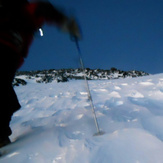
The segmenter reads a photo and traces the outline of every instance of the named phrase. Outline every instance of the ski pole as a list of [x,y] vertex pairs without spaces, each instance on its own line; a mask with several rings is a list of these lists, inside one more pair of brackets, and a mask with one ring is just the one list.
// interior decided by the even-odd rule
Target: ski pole
[[88,99],[89,99],[93,114],[95,124],[97,131],[97,133],[93,135],[96,135],[94,136],[98,135],[102,135],[105,133],[101,131],[100,130],[99,125],[98,123],[96,114],[95,109],[93,102],[92,96],[90,90],[88,82],[85,71],[85,69],[82,57],[81,50],[79,44],[78,38],[74,36],[73,39],[76,45],[76,46],[78,53],[80,63],[82,71],[83,71],[85,83],[86,83],[86,87],[88,95]]

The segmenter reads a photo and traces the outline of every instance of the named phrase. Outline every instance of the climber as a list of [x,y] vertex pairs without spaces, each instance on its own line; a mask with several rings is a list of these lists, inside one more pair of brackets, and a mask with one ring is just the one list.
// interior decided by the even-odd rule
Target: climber
[[34,37],[34,34],[46,23],[57,26],[60,29],[69,33],[77,38],[81,38],[79,28],[75,20],[70,18],[55,8],[51,3],[43,1],[33,2],[29,2],[26,0],[0,0],[0,44],[1,62],[0,66],[1,70],[1,77],[0,82],[3,89],[1,89],[1,97],[0,120],[0,148],[10,143],[11,143],[9,137],[12,133],[12,132],[9,126],[13,113],[20,109],[20,105],[18,101],[17,97],[12,86],[12,82],[14,78],[16,71],[20,68],[23,63],[25,58],[27,57],[28,51]]

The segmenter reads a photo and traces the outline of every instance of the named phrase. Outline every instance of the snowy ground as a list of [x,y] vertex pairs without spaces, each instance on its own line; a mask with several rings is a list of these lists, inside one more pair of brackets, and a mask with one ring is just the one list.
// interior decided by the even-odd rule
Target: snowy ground
[[0,163],[87,163],[163,163],[163,74],[146,77],[114,80],[93,81],[89,81],[90,88],[93,98],[100,127],[106,133],[101,136],[93,136],[96,131],[90,106],[87,98],[87,94],[84,85],[84,81],[72,81],[64,83],[36,84],[33,80],[26,86],[15,87],[17,93],[22,107],[22,109],[14,114],[11,124],[13,132],[11,139],[14,143],[6,148],[9,152],[4,156],[0,158]]

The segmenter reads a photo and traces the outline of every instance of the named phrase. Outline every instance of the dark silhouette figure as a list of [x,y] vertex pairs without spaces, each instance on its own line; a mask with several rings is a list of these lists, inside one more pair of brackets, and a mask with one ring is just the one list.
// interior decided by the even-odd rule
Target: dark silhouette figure
[[32,42],[35,32],[39,30],[44,23],[47,23],[51,25],[55,25],[61,29],[68,32],[72,35],[79,38],[80,34],[78,26],[75,21],[69,18],[59,11],[51,4],[48,2],[36,2],[30,3],[26,0],[0,0],[0,53],[1,62],[0,66],[1,74],[0,85],[2,86],[1,91],[1,95],[0,99],[1,104],[0,113],[0,148],[10,143],[9,137],[12,133],[9,125],[12,115],[16,111],[21,107],[12,86],[12,82],[14,78],[16,72],[24,62],[24,58],[27,58],[28,50]]

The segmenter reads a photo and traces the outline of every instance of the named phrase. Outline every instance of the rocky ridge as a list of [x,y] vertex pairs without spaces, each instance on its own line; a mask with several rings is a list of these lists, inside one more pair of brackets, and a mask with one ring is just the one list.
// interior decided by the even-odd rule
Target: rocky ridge
[[109,70],[97,69],[93,69],[87,68],[83,70],[81,69],[61,69],[57,70],[55,69],[45,70],[39,71],[41,70],[35,71],[19,71],[17,72],[14,80],[13,83],[14,86],[24,85],[28,84],[27,83],[26,79],[30,80],[28,79],[34,80],[38,83],[49,83],[53,81],[60,82],[66,82],[70,80],[80,80],[84,79],[84,75],[86,76],[87,80],[108,80],[113,79],[126,78],[131,77],[129,78],[144,76],[150,75],[149,74],[143,71],[137,71],[135,70],[131,71],[127,71],[119,70],[116,68],[112,68]]

